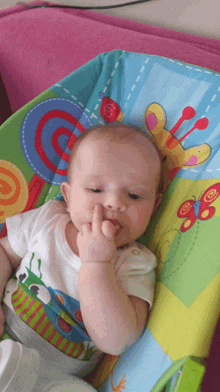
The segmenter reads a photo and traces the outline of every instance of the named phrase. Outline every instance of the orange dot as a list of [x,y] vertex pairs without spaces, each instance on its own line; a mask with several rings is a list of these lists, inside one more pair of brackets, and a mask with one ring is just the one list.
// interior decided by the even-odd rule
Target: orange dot
[[202,215],[203,218],[207,218],[209,214],[209,211],[208,210],[204,210],[201,215]]
[[64,301],[62,296],[58,294],[56,294],[57,299],[63,304],[64,304]]
[[190,226],[191,222],[191,220],[187,219],[184,224],[184,227],[187,228]]

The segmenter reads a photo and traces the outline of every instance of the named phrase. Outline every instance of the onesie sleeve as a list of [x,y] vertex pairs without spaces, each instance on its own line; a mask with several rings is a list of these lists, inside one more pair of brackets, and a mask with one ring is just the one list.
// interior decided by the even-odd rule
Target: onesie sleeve
[[27,253],[30,248],[34,242],[36,237],[40,231],[52,216],[56,210],[56,207],[58,202],[54,200],[51,200],[39,207],[29,211],[22,213],[6,218],[6,222],[8,239],[10,245],[14,251],[19,257],[23,258]]
[[128,295],[132,295],[143,299],[147,301],[152,309],[154,293],[155,277],[155,268],[157,265],[156,258],[154,254],[142,244],[135,242],[131,246],[126,249],[121,251],[116,260],[115,269],[116,277],[127,294]]

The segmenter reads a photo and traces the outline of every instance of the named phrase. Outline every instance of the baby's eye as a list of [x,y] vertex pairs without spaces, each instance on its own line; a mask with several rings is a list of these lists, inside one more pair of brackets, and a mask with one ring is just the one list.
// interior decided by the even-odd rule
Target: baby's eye
[[129,194],[129,197],[135,200],[141,199],[140,198],[140,196],[135,194]]
[[90,190],[93,192],[98,193],[102,191],[103,190],[99,189],[94,188]]

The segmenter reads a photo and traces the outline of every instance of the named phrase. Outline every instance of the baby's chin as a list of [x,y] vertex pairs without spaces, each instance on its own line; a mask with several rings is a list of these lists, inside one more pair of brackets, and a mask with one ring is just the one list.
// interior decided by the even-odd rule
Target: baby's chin
[[123,238],[125,239],[118,237],[120,238],[115,237],[116,248],[118,249],[122,249],[127,247],[133,240],[129,238],[130,239],[126,238]]
[[126,249],[129,245],[130,244],[125,244],[120,246],[119,247],[118,245],[117,250]]

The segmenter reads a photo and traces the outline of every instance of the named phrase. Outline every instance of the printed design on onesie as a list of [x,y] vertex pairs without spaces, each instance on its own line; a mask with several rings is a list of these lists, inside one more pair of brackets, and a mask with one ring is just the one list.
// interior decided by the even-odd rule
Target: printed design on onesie
[[[12,294],[11,302],[14,309],[18,316],[31,328],[50,344],[65,354],[71,357],[87,361],[91,359],[98,349],[94,346],[87,332],[84,324],[82,318],[79,301],[62,292],[51,287],[46,287],[42,280],[41,264],[41,260],[36,253],[32,253],[30,261],[30,268],[23,265],[17,270],[16,275],[18,285],[16,290]],[[33,260],[36,264],[37,259],[39,276],[33,273]]]

